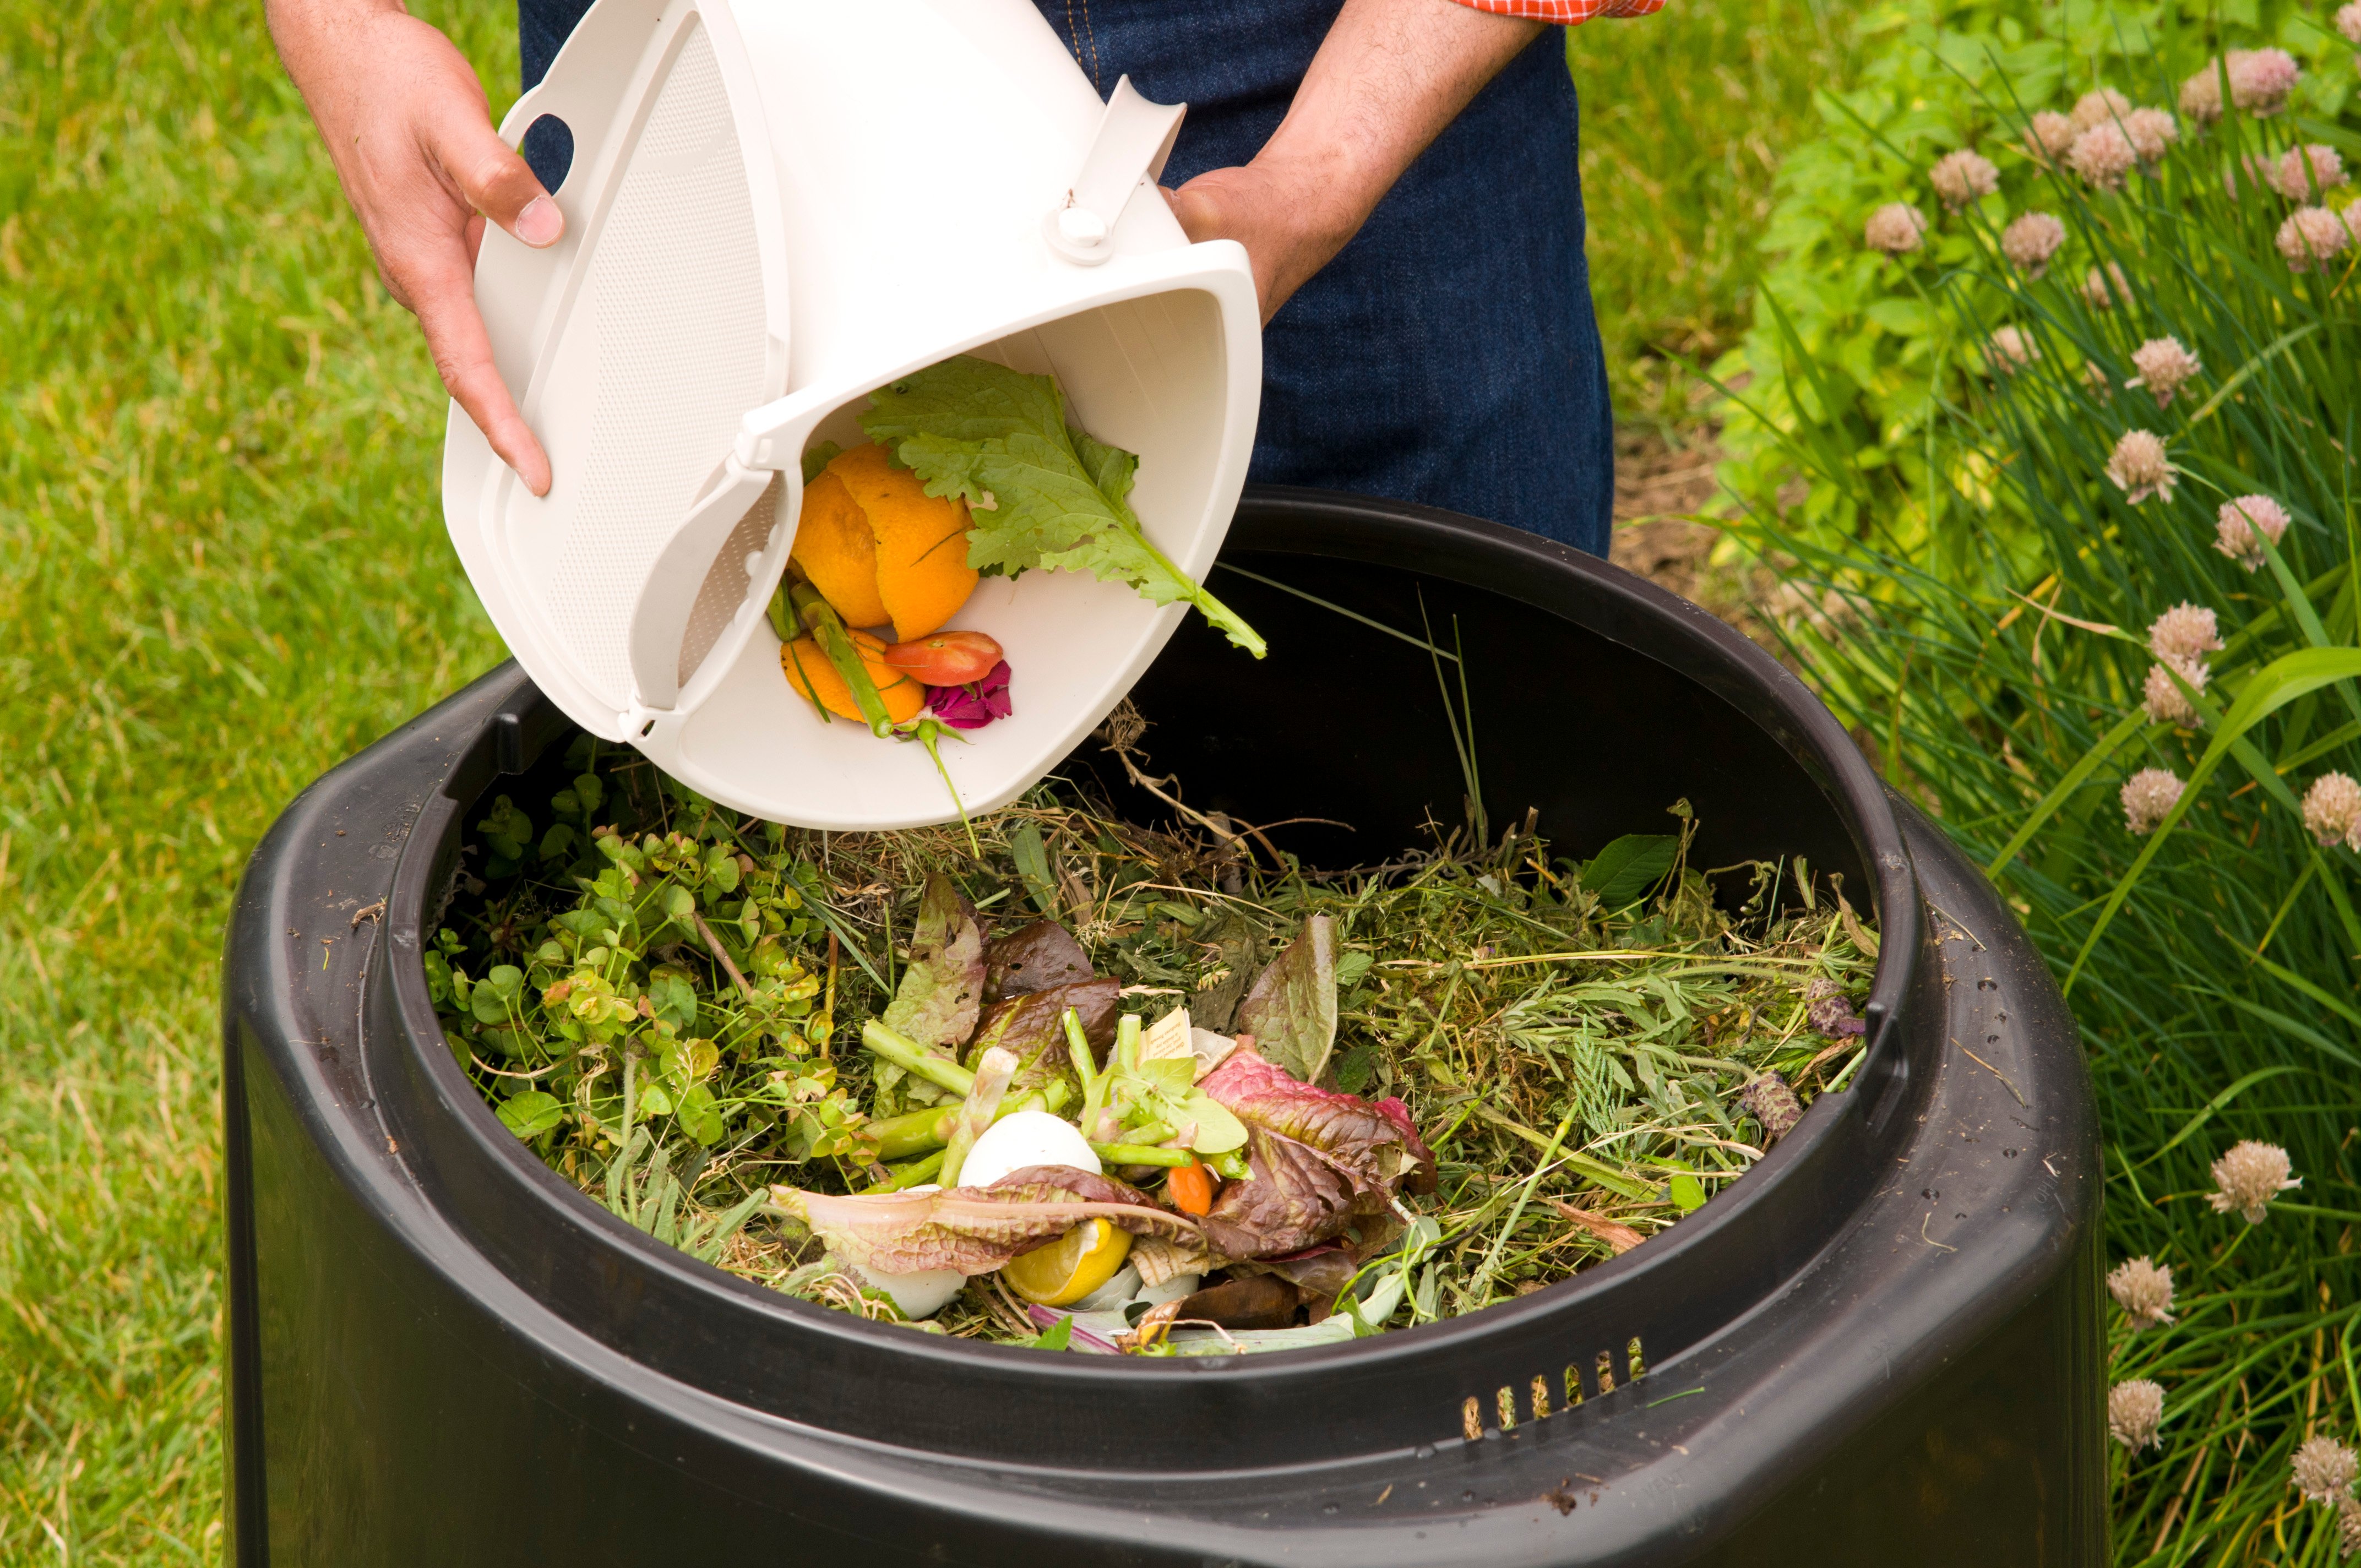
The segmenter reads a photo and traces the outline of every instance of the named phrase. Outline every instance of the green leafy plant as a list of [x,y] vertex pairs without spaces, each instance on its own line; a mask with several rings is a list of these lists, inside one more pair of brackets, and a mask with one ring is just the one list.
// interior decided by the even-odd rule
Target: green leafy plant
[[[1923,246],[1872,266],[1909,288],[1931,365],[1949,367],[1914,416],[1924,462],[1900,485],[1816,416],[1763,423],[1763,439],[1835,501],[1754,512],[1744,531],[1756,549],[1802,563],[1830,607],[1787,628],[1791,651],[1890,776],[1987,864],[2067,985],[2088,1049],[2108,1141],[2110,1261],[2147,1260],[2118,1279],[2115,1557],[2121,1564],[2256,1561],[2341,1561],[2340,1507],[2308,1504],[2290,1486],[2290,1457],[2308,1441],[2351,1442],[2361,1429],[2352,1226],[2361,1223],[2350,1129],[2361,1116],[2361,929],[2353,893],[2361,864],[2361,529],[2351,452],[2361,425],[2361,341],[2347,190],[2304,173],[2308,144],[2361,149],[2324,112],[2351,79],[2283,112],[2180,119],[2179,139],[2100,177],[2005,151],[2051,95],[2032,56],[2026,93],[2001,69],[1978,101],[1999,190],[1932,220]],[[1887,137],[1868,126],[1878,158],[1924,179],[1942,142]],[[1792,386],[1821,388],[1833,373],[1800,332],[1780,350]],[[2134,102],[2173,97],[2176,84],[2141,60],[2117,83]],[[2173,1271],[2166,1317],[2135,1309],[2153,1265]],[[2346,236],[2326,254],[2297,222],[2309,207]],[[2030,211],[2057,219],[2054,231],[2007,230]]]
[[[1984,365],[1971,316],[1935,302],[1937,291],[1975,287],[1989,247],[1970,222],[1938,217],[1920,247],[1893,258],[1863,246],[1864,225],[1880,207],[1898,202],[1943,212],[1928,174],[1944,153],[1972,148],[1995,165],[1996,191],[1972,203],[1973,217],[1993,229],[2051,199],[2052,177],[2025,149],[2020,132],[2036,111],[2066,111],[2087,91],[2108,84],[2137,103],[2174,108],[2178,85],[2223,49],[2277,45],[2307,66],[2281,124],[2328,137],[2354,94],[2351,52],[2323,10],[2290,0],[2258,0],[2216,8],[2181,0],[2158,7],[2022,4],[2022,0],[1897,0],[1860,13],[1851,34],[1864,61],[1853,84],[1817,95],[1820,134],[1786,152],[1776,174],[1777,201],[1761,239],[1768,258],[1750,333],[1712,370],[1725,389],[1722,480],[1742,509],[1780,519],[1783,531],[1822,542],[1863,539],[1935,571],[1960,565],[1972,538],[2025,532],[2005,488],[1991,485],[1985,451],[1960,441],[1949,413],[1969,398]],[[2080,281],[2089,257],[2058,269]],[[1998,300],[1985,300],[1972,318],[1996,316]]]

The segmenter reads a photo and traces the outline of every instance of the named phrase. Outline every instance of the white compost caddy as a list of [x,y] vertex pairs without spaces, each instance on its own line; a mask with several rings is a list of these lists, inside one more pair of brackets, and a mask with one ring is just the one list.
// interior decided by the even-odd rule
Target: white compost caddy
[[[447,524],[462,561],[499,631],[542,690],[588,731],[637,747],[665,771],[731,808],[804,827],[885,829],[948,819],[950,796],[920,748],[878,740],[858,723],[822,724],[785,682],[764,609],[792,543],[805,451],[825,441],[857,444],[867,392],[960,352],[1058,377],[1077,423],[1140,456],[1134,508],[1158,547],[1200,580],[1212,565],[1242,488],[1257,413],[1261,356],[1257,293],[1242,247],[1190,243],[1154,188],[1182,115],[1120,83],[1105,104],[1029,0],[596,0],[539,86],[518,102],[501,129],[512,146],[545,115],[571,129],[575,157],[555,192],[566,237],[544,252],[489,231],[475,279],[499,368],[553,462],[551,494],[533,497],[454,405],[443,472]],[[969,811],[1005,805],[1082,740],[1144,671],[1185,613],[1074,573],[985,579],[952,624],[990,632],[1012,663],[1016,713],[941,752]]]

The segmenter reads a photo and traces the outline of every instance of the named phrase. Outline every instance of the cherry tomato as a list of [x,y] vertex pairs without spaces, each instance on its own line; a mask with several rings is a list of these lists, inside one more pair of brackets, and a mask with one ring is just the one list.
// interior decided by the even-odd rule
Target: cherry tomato
[[1213,1171],[1201,1162],[1175,1168],[1168,1170],[1165,1186],[1166,1197],[1183,1213],[1202,1217],[1209,1213],[1214,1195],[1215,1184]]
[[886,647],[881,656],[883,663],[912,675],[929,686],[962,685],[981,679],[1004,659],[1002,648],[991,636],[976,631],[943,631]]

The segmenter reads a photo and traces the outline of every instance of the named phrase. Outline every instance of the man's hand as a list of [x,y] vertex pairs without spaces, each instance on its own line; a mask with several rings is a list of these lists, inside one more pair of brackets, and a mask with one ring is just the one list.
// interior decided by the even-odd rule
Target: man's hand
[[494,367],[487,332],[473,296],[473,268],[488,218],[528,246],[546,247],[563,236],[564,217],[530,168],[493,130],[483,89],[468,63],[437,29],[402,12],[398,0],[269,0],[268,18],[282,60],[305,99],[371,247],[388,291],[416,315],[445,386],[501,457],[537,496],[548,493],[550,463]]
[[1396,181],[1484,85],[1532,41],[1543,24],[1479,12],[1452,0],[1347,0],[1309,69],[1281,126],[1248,165],[1208,171],[1169,194],[1173,209],[1191,240],[1234,238],[1245,245],[1253,266],[1265,322],[1352,238]]

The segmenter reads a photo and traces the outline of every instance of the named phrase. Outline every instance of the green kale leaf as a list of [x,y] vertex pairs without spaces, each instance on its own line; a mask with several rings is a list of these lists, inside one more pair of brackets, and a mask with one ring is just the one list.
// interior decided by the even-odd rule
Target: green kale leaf
[[1138,461],[1135,455],[1098,441],[1066,422],[1062,394],[1053,378],[1029,375],[963,355],[912,374],[871,395],[873,407],[860,420],[865,432],[921,477],[929,496],[962,498],[971,507],[970,565],[985,574],[1014,576],[1027,569],[1074,570],[1128,586],[1155,605],[1191,602],[1235,645],[1261,658],[1267,644],[1250,626],[1178,567],[1147,538],[1127,503]]

